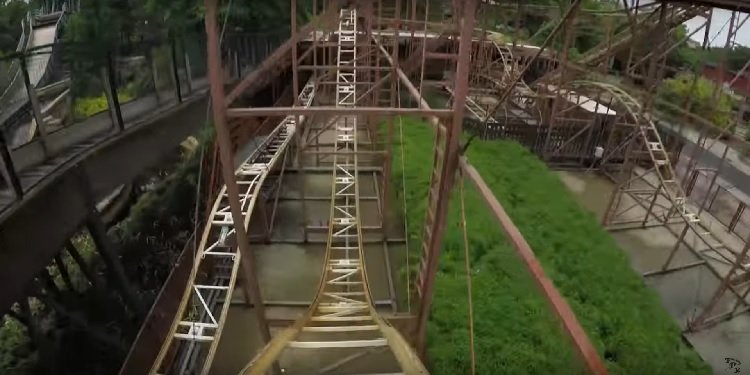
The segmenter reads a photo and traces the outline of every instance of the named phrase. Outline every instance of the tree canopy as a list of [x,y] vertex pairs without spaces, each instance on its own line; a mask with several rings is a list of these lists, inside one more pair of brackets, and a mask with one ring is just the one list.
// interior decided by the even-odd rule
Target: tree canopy
[[[673,78],[665,80],[659,89],[659,98],[680,108],[690,101],[691,112],[708,120],[722,128],[732,125],[732,109],[734,101],[731,96],[725,93],[710,80],[700,77],[694,82],[694,75],[687,73],[682,73]],[[665,111],[675,114],[671,108],[662,107]]]
[[28,2],[21,0],[9,0],[7,1],[0,1],[0,56],[15,51],[22,31],[21,23],[29,9]]

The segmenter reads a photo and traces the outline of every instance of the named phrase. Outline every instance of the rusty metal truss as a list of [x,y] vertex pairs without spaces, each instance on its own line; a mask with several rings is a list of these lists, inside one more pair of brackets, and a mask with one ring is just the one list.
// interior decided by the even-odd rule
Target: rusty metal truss
[[[379,360],[377,366],[388,372],[408,374],[427,374],[426,370],[400,334],[383,319],[375,309],[368,282],[365,261],[360,212],[358,157],[358,119],[356,115],[337,116],[333,122],[335,151],[331,187],[331,206],[324,268],[317,294],[307,313],[292,326],[279,334],[254,358],[241,373],[263,375],[282,355],[289,359],[301,355],[305,358],[345,359],[357,355],[358,351],[380,348],[385,350],[377,353]],[[356,108],[357,103],[358,61],[357,57],[358,21],[356,9],[341,9],[339,21],[337,55],[335,101],[337,107]],[[291,372],[305,373],[317,369],[314,363],[305,363],[291,359]],[[297,351],[315,351],[315,354],[301,354]]]

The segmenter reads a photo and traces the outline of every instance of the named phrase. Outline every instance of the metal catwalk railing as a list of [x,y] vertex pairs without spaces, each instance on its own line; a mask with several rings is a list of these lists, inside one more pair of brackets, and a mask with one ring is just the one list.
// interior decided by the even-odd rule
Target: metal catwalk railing
[[[317,294],[307,313],[291,327],[279,333],[251,362],[242,373],[263,375],[283,353],[285,357],[285,372],[289,374],[307,374],[325,367],[335,366],[338,373],[427,374],[426,370],[401,335],[382,318],[375,309],[368,282],[362,237],[359,195],[357,145],[357,116],[342,116],[336,119],[333,166],[329,230],[323,273]],[[336,107],[355,107],[357,95],[357,18],[355,10],[343,9],[340,14],[338,33]]]
[[[235,285],[241,256],[237,246],[233,244],[234,224],[230,211],[227,191],[224,185],[215,201],[195,257],[195,264],[170,331],[150,372],[162,374],[208,373],[213,357],[216,352]],[[235,172],[240,192],[239,196],[245,229],[249,227],[250,218],[265,181],[269,173],[283,156],[296,130],[295,116],[286,116],[264,141],[239,167]],[[308,82],[299,96],[302,106],[309,106],[314,96],[314,82]]]

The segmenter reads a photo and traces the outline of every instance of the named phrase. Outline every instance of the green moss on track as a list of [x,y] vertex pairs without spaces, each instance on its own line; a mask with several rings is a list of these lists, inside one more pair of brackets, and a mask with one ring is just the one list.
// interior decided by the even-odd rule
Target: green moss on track
[[[512,142],[485,142],[474,140],[468,151],[468,159],[479,171],[536,253],[548,275],[572,307],[612,374],[710,374],[710,368],[682,342],[679,328],[662,307],[657,297],[630,267],[626,256],[592,215],[581,208],[557,177],[543,163],[521,146]],[[571,345],[488,210],[467,181],[465,195],[474,287],[477,370],[478,374],[575,374],[585,372],[573,353]],[[466,302],[467,296],[463,264],[463,239],[459,225],[458,194],[454,193],[436,285],[436,295],[429,327],[429,354],[431,372],[436,375],[468,373],[469,364]],[[432,130],[420,120],[404,118],[402,141],[396,124],[396,142],[402,142],[406,156],[403,169],[400,145],[394,147],[393,190],[406,196],[410,243],[413,253],[417,253],[425,211],[432,156]]]

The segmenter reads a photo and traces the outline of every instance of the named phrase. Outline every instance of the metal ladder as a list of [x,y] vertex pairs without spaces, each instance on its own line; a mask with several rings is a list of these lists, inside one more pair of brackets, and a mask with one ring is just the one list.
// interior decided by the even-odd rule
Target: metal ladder
[[[241,373],[264,375],[283,351],[294,368],[285,370],[290,373],[306,374],[322,368],[317,362],[333,361],[338,373],[362,370],[357,367],[350,367],[355,359],[381,349],[390,362],[370,361],[367,369],[396,374],[428,374],[425,369],[398,332],[380,317],[375,309],[367,280],[360,223],[357,145],[357,116],[340,116],[334,124],[335,134],[334,146],[336,151],[343,151],[334,154],[331,195],[330,221],[323,275],[315,298],[306,314],[291,327],[278,334],[251,362]],[[336,107],[356,107],[356,67],[357,15],[354,9],[343,9],[340,13],[338,36]]]
[[418,272],[415,282],[415,288],[417,295],[421,297],[427,271],[429,255],[429,249],[433,234],[431,229],[435,220],[435,215],[434,208],[437,207],[438,191],[441,181],[440,172],[442,168],[444,158],[447,130],[441,122],[438,122],[436,129],[433,147],[433,165],[428,194],[428,202],[423,233],[420,260]]

